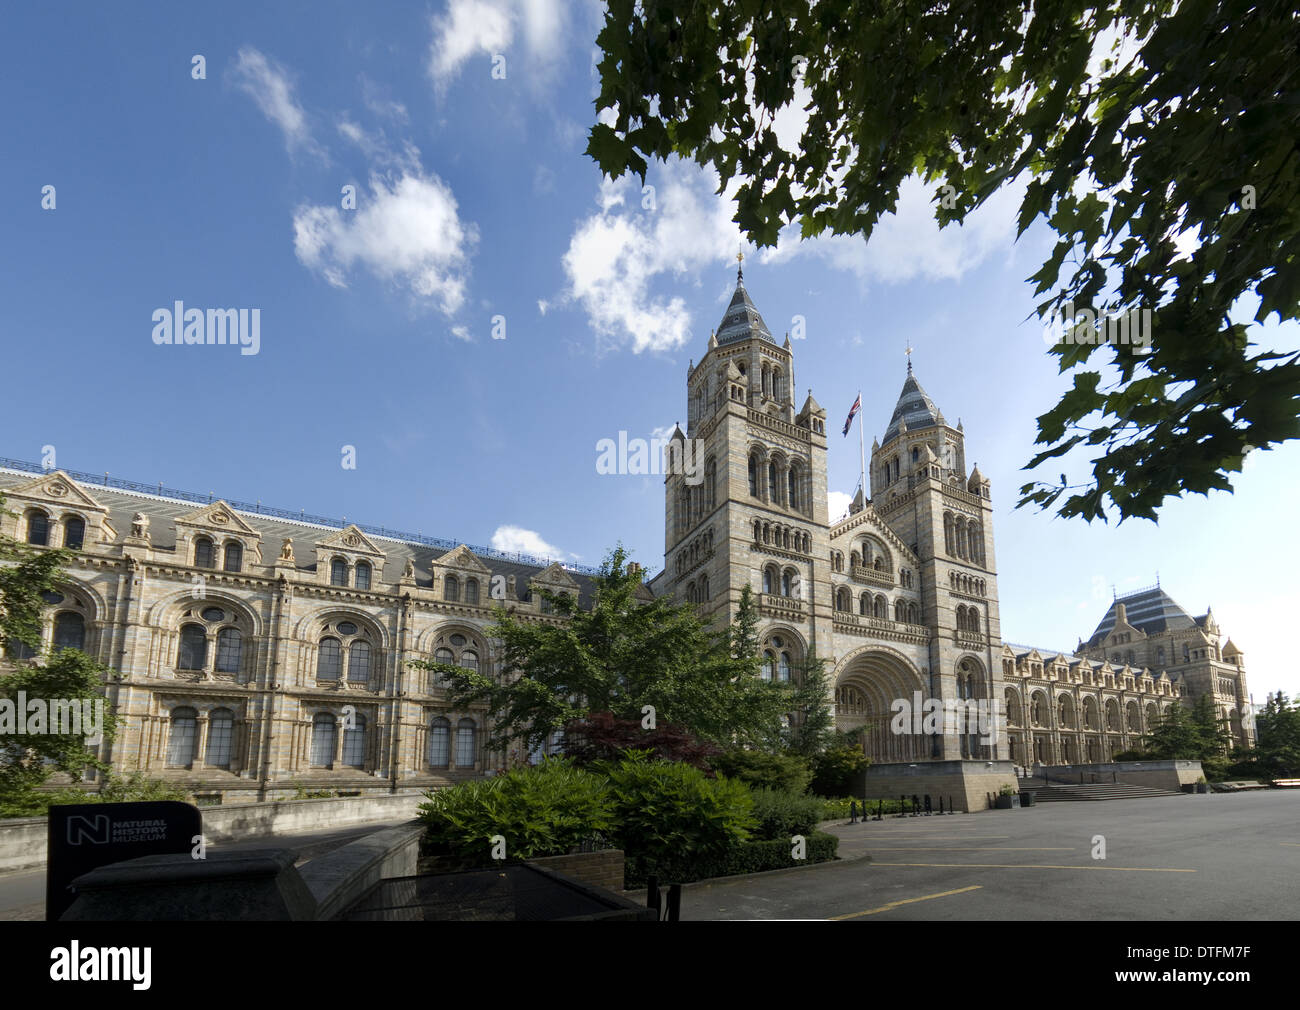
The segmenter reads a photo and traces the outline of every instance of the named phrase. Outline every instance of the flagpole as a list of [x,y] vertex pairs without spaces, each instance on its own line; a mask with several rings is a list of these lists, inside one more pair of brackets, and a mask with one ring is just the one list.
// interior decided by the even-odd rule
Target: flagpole
[[[864,412],[860,407],[858,415],[860,443],[861,472],[860,476],[864,505],[866,501],[865,466],[865,453],[863,437],[862,419]],[[858,396],[858,400],[860,404],[861,392],[859,388]]]

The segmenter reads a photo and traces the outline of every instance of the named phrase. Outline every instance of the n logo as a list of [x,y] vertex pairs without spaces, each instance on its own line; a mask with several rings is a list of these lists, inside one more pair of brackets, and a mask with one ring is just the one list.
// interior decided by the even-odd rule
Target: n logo
[[110,840],[110,819],[108,815],[97,815],[90,817],[77,815],[69,818],[67,824],[68,844],[73,845],[80,845],[83,840],[87,840],[92,844],[108,844]]

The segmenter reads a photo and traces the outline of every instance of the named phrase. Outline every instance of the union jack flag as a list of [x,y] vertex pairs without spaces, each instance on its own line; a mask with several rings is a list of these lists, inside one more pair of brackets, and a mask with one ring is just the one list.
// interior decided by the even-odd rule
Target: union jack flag
[[850,410],[843,429],[843,435],[847,437],[852,423],[861,406],[861,399],[859,394]]

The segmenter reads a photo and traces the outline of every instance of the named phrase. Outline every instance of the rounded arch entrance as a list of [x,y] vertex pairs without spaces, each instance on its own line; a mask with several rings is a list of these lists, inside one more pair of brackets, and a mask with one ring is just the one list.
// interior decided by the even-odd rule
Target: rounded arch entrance
[[836,675],[836,728],[842,732],[857,732],[866,754],[875,763],[909,761],[932,758],[929,738],[912,732],[911,719],[906,720],[906,732],[896,734],[890,726],[895,721],[894,701],[901,699],[907,702],[909,714],[917,691],[923,699],[929,695],[921,674],[911,662],[900,654],[886,648],[871,646],[852,652],[840,662]]

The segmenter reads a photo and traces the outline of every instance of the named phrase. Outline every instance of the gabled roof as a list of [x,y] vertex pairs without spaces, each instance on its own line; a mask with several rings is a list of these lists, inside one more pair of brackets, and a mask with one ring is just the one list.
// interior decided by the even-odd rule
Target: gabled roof
[[756,337],[771,343],[776,343],[760,314],[750,299],[743,283],[743,274],[738,270],[736,289],[716,333],[716,338],[719,345],[740,342]]
[[941,412],[921,386],[912,373],[909,366],[908,376],[904,384],[883,440],[883,444],[898,436],[903,429],[912,430],[944,423]]
[[1089,640],[1089,646],[1097,646],[1115,627],[1118,604],[1124,604],[1128,624],[1148,635],[1156,634],[1169,630],[1183,630],[1195,627],[1196,623],[1181,607],[1158,586],[1156,586],[1115,600]]

